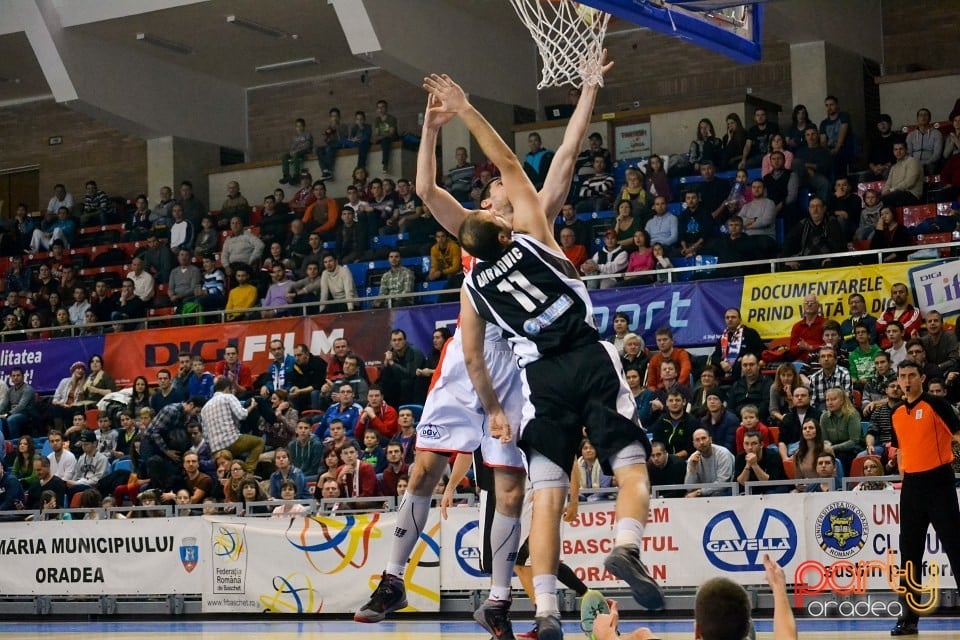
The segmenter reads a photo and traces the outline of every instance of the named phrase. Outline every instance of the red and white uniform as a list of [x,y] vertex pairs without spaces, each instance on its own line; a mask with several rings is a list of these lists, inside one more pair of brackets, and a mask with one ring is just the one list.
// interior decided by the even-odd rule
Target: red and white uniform
[[[495,392],[514,431],[514,438],[506,445],[489,434],[486,416],[475,392],[465,365],[459,327],[443,349],[437,369],[434,374],[418,427],[416,449],[432,451],[472,453],[480,447],[485,464],[492,467],[524,468],[524,456],[516,444],[524,404],[520,371],[510,346],[498,327],[488,322],[485,333],[484,356]],[[476,260],[464,254],[463,263],[464,272],[469,273]]]

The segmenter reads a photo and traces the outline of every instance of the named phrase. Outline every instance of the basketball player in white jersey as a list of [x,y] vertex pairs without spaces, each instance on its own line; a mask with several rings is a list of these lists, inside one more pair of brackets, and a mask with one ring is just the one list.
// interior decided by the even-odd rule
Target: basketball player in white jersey
[[[445,347],[418,426],[417,451],[407,490],[399,508],[391,558],[371,599],[354,614],[357,622],[380,622],[385,616],[406,606],[403,571],[428,516],[432,492],[447,466],[450,454],[456,452],[470,455],[479,448],[486,465],[493,467],[496,508],[488,532],[491,550],[491,593],[473,617],[498,640],[514,638],[508,615],[511,595],[510,582],[520,537],[519,519],[523,502],[525,476],[523,458],[515,442],[501,441],[485,431],[485,416],[464,365],[459,329]],[[448,193],[436,187],[435,150],[439,129],[453,116],[436,110],[436,100],[430,97],[425,115],[417,169],[416,190],[439,223],[454,235],[469,212]],[[580,145],[590,120],[599,86],[585,85],[579,102],[553,160],[540,197],[545,222],[552,224],[567,196]],[[519,420],[524,400],[518,372],[510,347],[502,338],[500,330],[492,326],[482,342],[491,384],[506,411]],[[497,179],[487,186],[484,206],[496,207],[504,215],[511,216],[509,204]],[[603,73],[613,66],[601,58]],[[471,259],[464,266],[467,272],[472,265]]]
[[629,584],[636,602],[649,609],[661,609],[664,603],[662,591],[639,560],[649,505],[649,483],[645,462],[649,443],[637,420],[637,410],[613,346],[599,339],[587,290],[556,242],[536,192],[513,153],[482,116],[468,102],[461,88],[446,76],[430,76],[424,85],[441,103],[430,108],[457,114],[467,125],[490,160],[500,168],[505,180],[500,187],[514,207],[513,226],[492,210],[470,214],[458,234],[465,249],[479,259],[461,289],[461,330],[466,367],[487,415],[490,434],[509,441],[514,427],[490,381],[483,354],[487,322],[502,328],[522,369],[525,402],[520,427],[520,445],[526,454],[534,496],[531,550],[537,610],[535,617],[540,640],[562,639],[556,592],[556,572],[559,555],[559,522],[569,481],[568,470],[580,439],[583,424],[605,470],[614,474],[620,488],[616,505],[615,547],[605,560],[606,569]]

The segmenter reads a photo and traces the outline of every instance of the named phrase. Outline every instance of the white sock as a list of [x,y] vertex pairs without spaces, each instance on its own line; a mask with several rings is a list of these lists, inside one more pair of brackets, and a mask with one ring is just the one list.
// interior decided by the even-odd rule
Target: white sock
[[385,569],[388,574],[403,577],[406,564],[426,524],[432,499],[432,496],[419,496],[406,492],[398,510],[397,522],[394,532],[394,540],[389,561]]
[[494,600],[509,600],[511,593],[510,585],[519,545],[520,529],[519,518],[510,517],[495,511],[491,526],[490,537],[492,555],[491,570],[492,586],[489,597]]
[[533,576],[533,582],[536,600],[536,617],[541,617],[553,615],[559,617],[559,609],[556,591],[557,581],[556,575],[539,575]]
[[640,521],[633,518],[623,518],[617,520],[615,527],[615,546],[632,546],[640,550],[642,549],[642,541],[644,530],[644,526]]

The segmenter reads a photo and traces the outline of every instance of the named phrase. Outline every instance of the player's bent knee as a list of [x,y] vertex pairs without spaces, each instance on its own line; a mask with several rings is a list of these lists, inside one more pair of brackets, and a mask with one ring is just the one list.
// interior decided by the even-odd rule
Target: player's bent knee
[[533,451],[529,463],[529,477],[532,491],[537,491],[543,489],[565,489],[569,487],[569,476],[565,470],[545,456]]
[[643,446],[638,443],[631,443],[610,457],[610,466],[614,471],[631,466],[642,466],[645,470],[646,458],[646,452]]

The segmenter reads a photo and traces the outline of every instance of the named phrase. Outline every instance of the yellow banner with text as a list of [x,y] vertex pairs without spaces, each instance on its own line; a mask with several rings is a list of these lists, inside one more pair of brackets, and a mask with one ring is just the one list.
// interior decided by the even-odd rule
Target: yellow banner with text
[[849,315],[848,300],[851,294],[858,293],[864,296],[869,315],[879,316],[889,301],[890,288],[895,283],[906,283],[911,290],[909,271],[927,263],[922,260],[889,264],[843,267],[810,271],[783,272],[772,274],[745,276],[741,304],[741,311],[744,323],[758,331],[765,340],[790,336],[792,326],[802,317],[802,301],[806,295],[816,295],[821,305],[821,312],[827,318],[841,322]]

